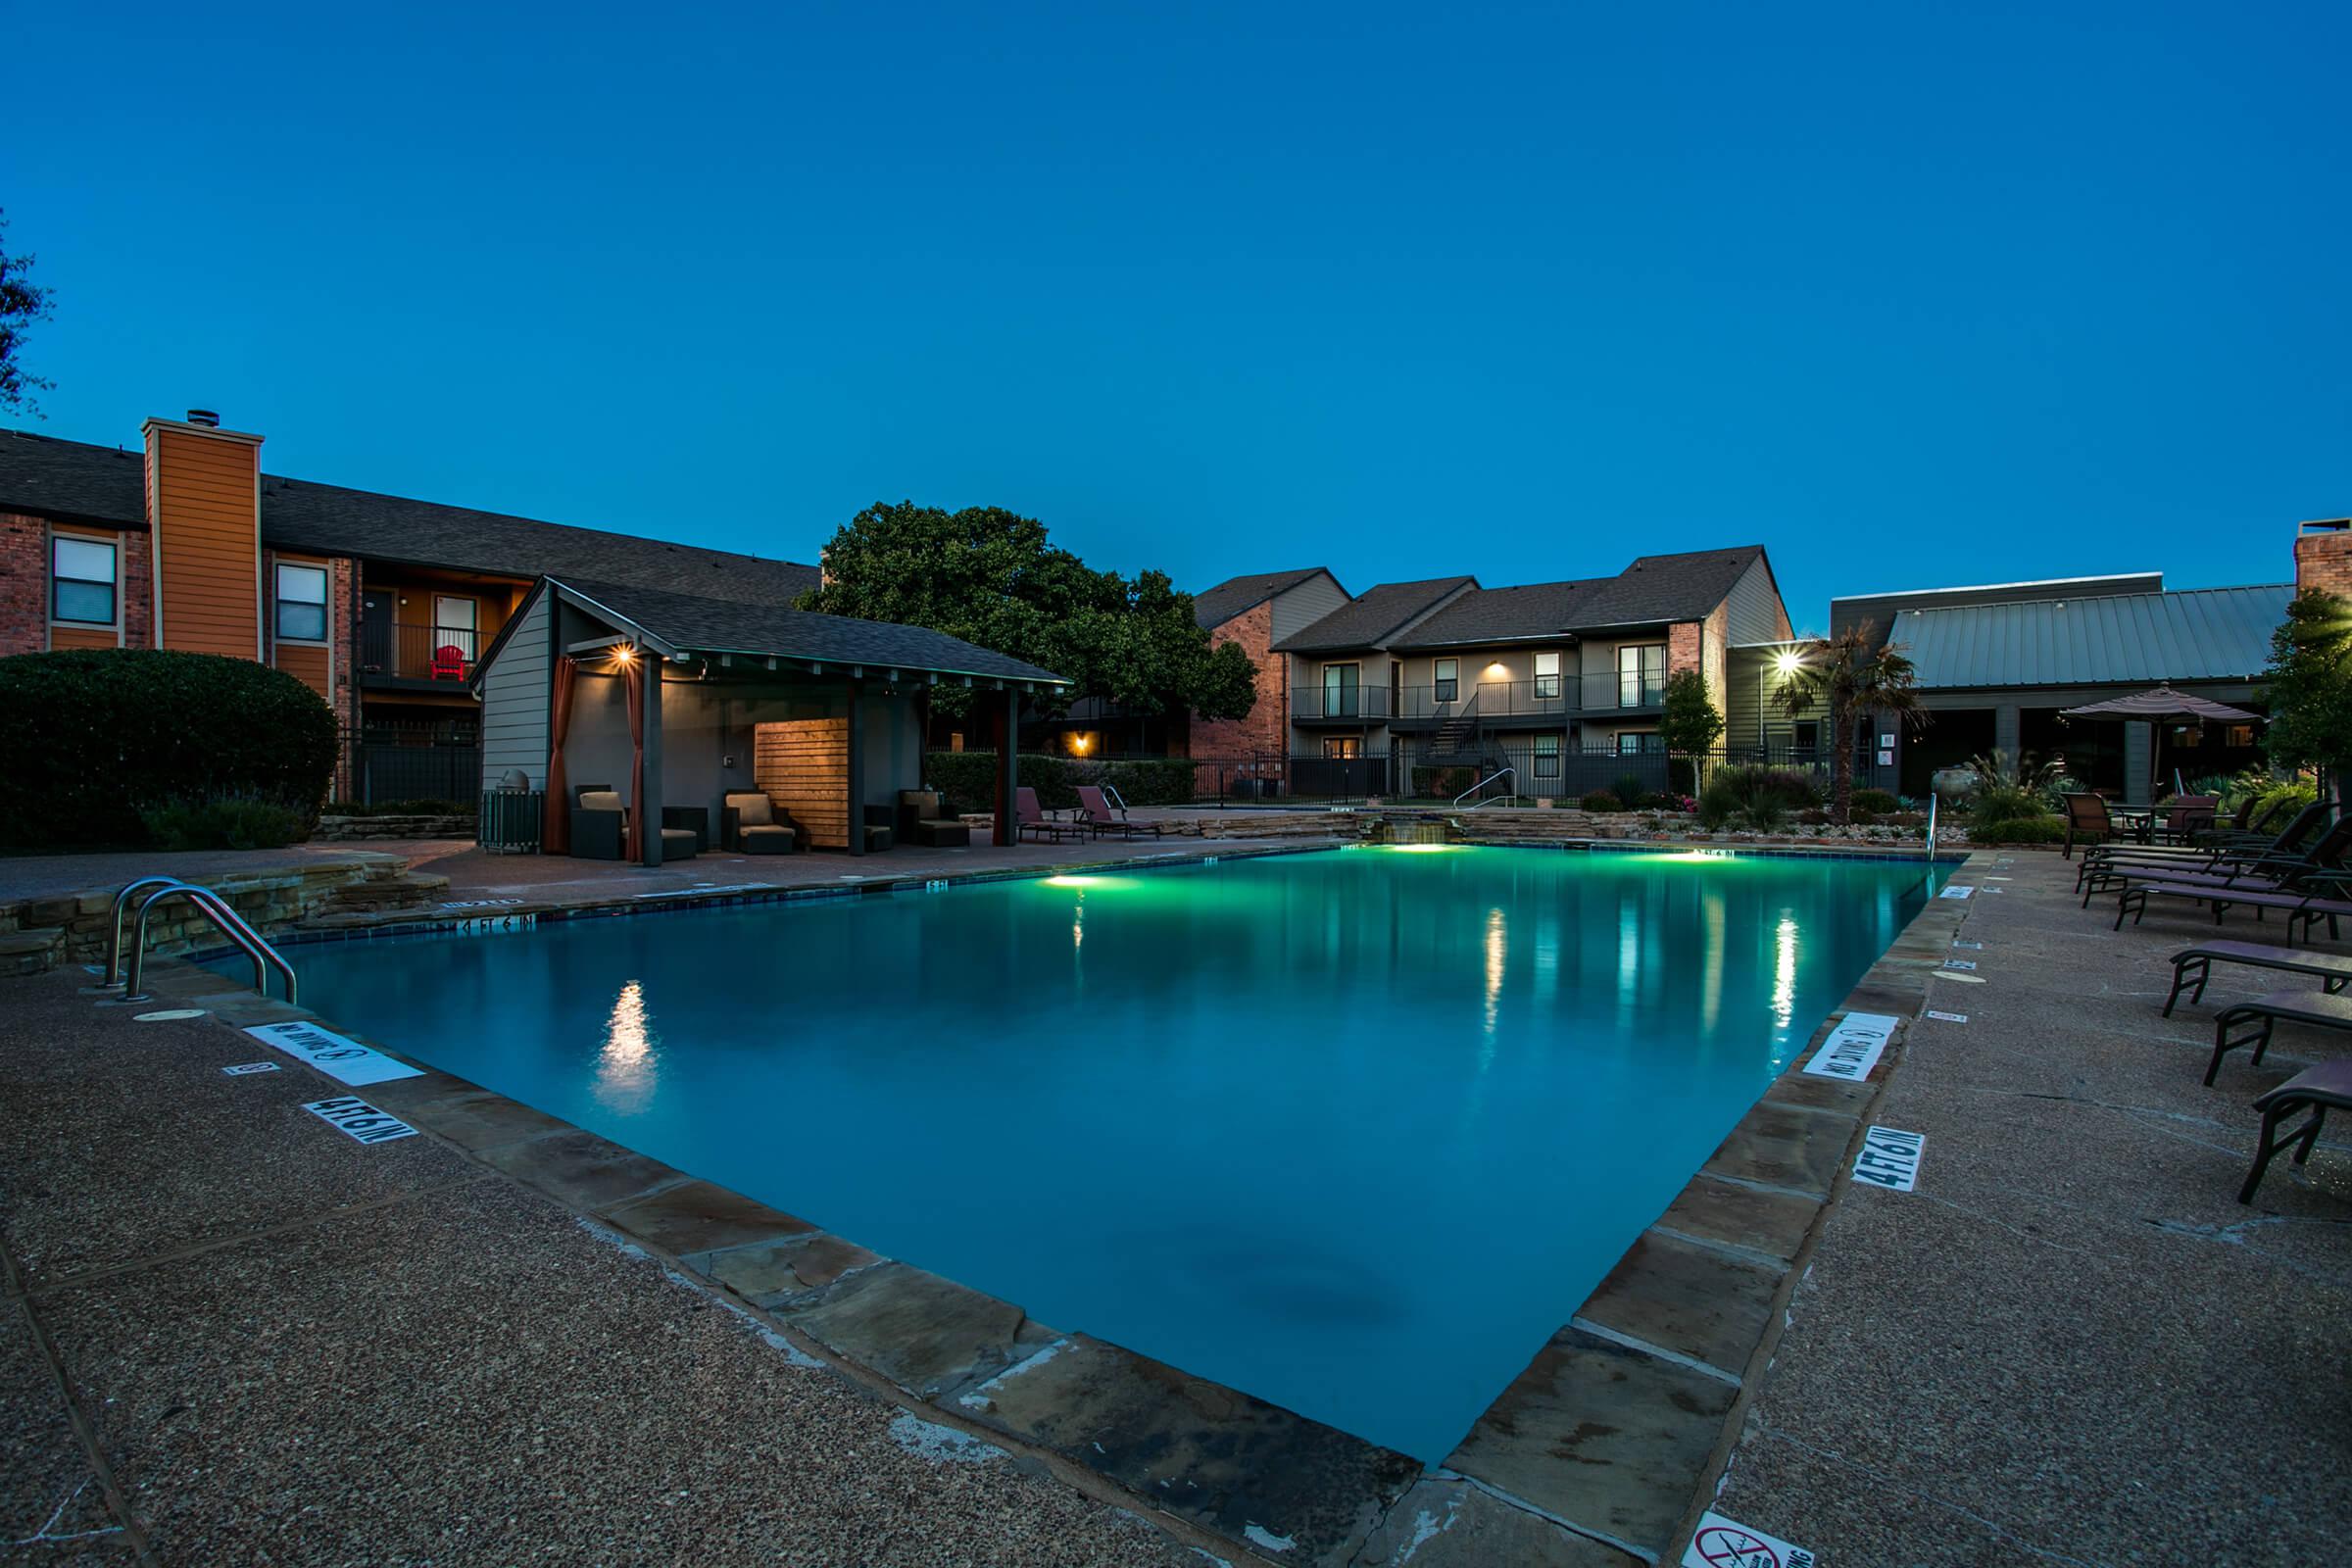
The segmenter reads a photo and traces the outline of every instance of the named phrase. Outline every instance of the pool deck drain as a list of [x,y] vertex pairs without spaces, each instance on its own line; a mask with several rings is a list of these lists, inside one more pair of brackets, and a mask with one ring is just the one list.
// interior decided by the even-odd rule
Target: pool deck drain
[[[1909,1052],[1907,1023],[1864,1083],[1843,1083],[1800,1071],[1832,1024],[1847,1010],[1917,1017],[1965,919],[1982,918],[1981,900],[1932,900],[1670,1206],[1496,1400],[1445,1464],[1433,1469],[1099,1340],[1035,1324],[1018,1308],[913,1268],[442,1073],[360,1091],[430,1136],[345,1154],[346,1160],[398,1160],[411,1145],[442,1150],[481,1180],[510,1176],[648,1251],[764,1323],[777,1337],[948,1431],[977,1436],[1103,1498],[1157,1517],[1179,1540],[1207,1541],[1223,1558],[1342,1565],[1617,1564],[1672,1560],[1716,1494],[1737,1444],[1756,1442],[1756,1400],[1829,1220],[1846,1212],[1853,1152]],[[158,965],[159,988],[201,1003],[220,1017],[145,1028],[215,1037],[224,1060],[242,1040],[219,1027],[301,1016],[183,965]],[[1844,1562],[1878,1559],[1838,1550],[1840,1531],[1815,1514],[1788,1519],[1737,1467],[1722,1511]],[[1938,1127],[1936,1180],[1962,1151]],[[2035,877],[2017,880],[2004,915],[2027,908]],[[1991,859],[1980,851],[1960,880],[1977,881]],[[1860,1201],[1920,1201],[1872,1192]]]

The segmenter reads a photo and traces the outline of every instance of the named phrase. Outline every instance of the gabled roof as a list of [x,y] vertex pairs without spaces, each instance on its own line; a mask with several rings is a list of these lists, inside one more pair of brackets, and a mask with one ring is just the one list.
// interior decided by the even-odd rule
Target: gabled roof
[[[756,602],[789,602],[819,584],[817,567],[793,563],[263,474],[260,501],[261,540],[273,548],[512,576],[568,573]],[[65,520],[145,528],[144,454],[13,431],[0,431],[0,508]]]
[[1766,555],[1761,545],[1641,557],[1579,607],[1579,623],[1593,628],[1662,622],[1702,620],[1727,597],[1749,567]]
[[1472,590],[1449,602],[1391,644],[1397,649],[1456,646],[1562,636],[1579,622],[1581,608],[1613,579],[1579,580]]
[[[550,577],[533,592],[555,590],[618,630],[636,634],[665,656],[680,653],[727,654],[866,667],[878,676],[890,669],[1065,685],[1070,682],[1042,668],[931,629],[798,611],[774,606],[587,579]],[[501,649],[495,643],[481,662],[486,668]],[[523,617],[518,612],[509,624],[519,624]]]
[[1386,640],[1451,596],[1476,585],[1475,578],[1466,575],[1407,582],[1379,584],[1329,614],[1273,646],[1276,651],[1295,652],[1340,651],[1385,646]]
[[1197,622],[1204,629],[1210,629],[1320,574],[1332,575],[1327,567],[1317,566],[1308,568],[1235,576],[1195,595]]
[[2268,665],[2271,633],[2283,619],[2295,587],[2284,584],[1966,606],[1901,612],[1894,618],[1888,641],[1904,647],[1923,688],[2034,687],[2253,679]]

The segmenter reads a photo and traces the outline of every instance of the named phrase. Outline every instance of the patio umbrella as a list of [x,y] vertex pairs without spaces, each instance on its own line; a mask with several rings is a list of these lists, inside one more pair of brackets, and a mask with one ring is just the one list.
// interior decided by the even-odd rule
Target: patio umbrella
[[[2157,723],[2183,718],[2239,722],[2258,722],[2261,715],[2163,686],[2128,697],[2062,710],[2063,717],[2101,717]],[[2163,733],[2159,728],[2151,763],[2156,776],[2161,777],[2161,767],[2157,765]]]

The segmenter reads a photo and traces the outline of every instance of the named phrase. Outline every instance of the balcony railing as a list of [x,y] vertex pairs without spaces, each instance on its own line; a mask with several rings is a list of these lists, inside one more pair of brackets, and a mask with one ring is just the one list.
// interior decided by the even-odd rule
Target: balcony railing
[[1392,693],[1388,687],[1359,687],[1314,686],[1300,688],[1293,692],[1292,717],[1303,720],[1359,720],[1384,723],[1392,714]]
[[361,672],[364,677],[445,682],[460,686],[472,675],[481,641],[475,630],[401,623],[363,623],[361,642]]

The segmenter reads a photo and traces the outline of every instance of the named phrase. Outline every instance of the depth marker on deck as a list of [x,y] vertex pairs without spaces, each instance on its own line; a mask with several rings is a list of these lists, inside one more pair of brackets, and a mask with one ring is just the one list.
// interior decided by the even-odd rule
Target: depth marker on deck
[[1977,889],[1972,885],[1951,884],[1940,890],[1938,897],[1944,899],[1964,900],[1970,898]]
[[1965,1024],[1968,1020],[1967,1014],[1930,1009],[1925,1013],[1926,1017],[1936,1020]]
[[1745,1527],[1711,1510],[1703,1514],[1696,1532],[1681,1560],[1682,1568],[1816,1568],[1817,1559],[1809,1550]]
[[416,1136],[416,1129],[357,1097],[339,1097],[319,1102],[303,1103],[304,1108],[362,1144],[373,1144]]
[[311,1065],[347,1085],[358,1086],[423,1075],[422,1070],[409,1065],[339,1034],[306,1022],[288,1022],[247,1027],[244,1032]]
[[1821,1048],[1803,1067],[1804,1073],[1854,1082],[1865,1080],[1878,1062],[1899,1020],[1894,1015],[1849,1012],[1835,1026]]
[[1925,1135],[1880,1126],[1867,1128],[1864,1143],[1853,1167],[1854,1180],[1894,1191],[1907,1192],[1915,1190],[1918,1170],[1924,1152]]

